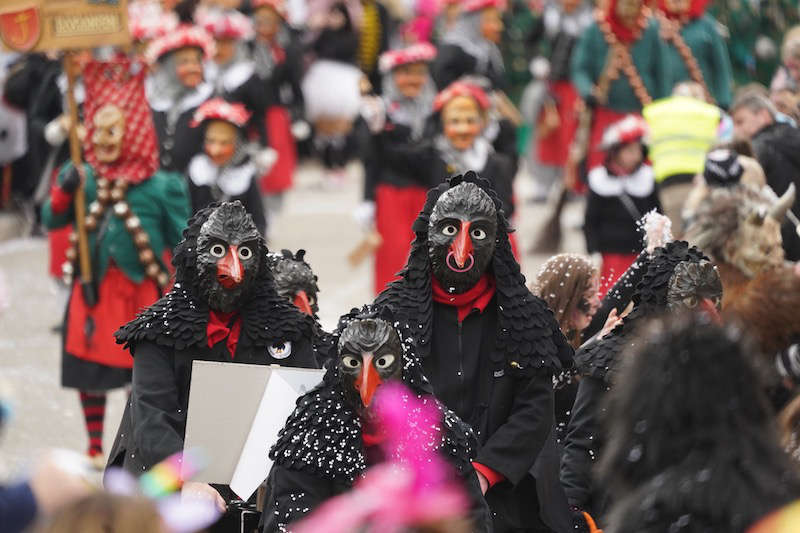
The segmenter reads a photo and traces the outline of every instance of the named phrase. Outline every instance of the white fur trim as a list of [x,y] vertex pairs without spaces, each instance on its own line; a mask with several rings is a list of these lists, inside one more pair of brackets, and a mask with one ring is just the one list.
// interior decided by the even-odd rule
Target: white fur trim
[[624,192],[633,197],[646,197],[653,193],[655,182],[652,168],[648,165],[641,165],[633,174],[626,176],[610,176],[605,166],[600,166],[596,167],[589,172],[588,179],[589,188],[598,195],[607,197],[614,196],[619,196]]
[[249,161],[241,166],[220,168],[214,164],[206,154],[198,154],[190,161],[188,172],[190,180],[197,186],[211,186],[216,185],[227,197],[241,196],[247,191],[256,172],[256,166]]

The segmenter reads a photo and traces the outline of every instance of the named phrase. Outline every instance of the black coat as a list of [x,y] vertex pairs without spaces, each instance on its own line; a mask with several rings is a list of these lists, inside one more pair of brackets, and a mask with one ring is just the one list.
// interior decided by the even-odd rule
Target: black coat
[[[221,361],[263,365],[272,364],[312,368],[317,367],[311,340],[313,320],[302,314],[289,302],[278,296],[270,280],[255,289],[253,298],[241,311],[242,327],[235,354],[232,360],[224,340],[208,349],[206,331],[209,307],[191,295],[190,291],[177,285],[173,290],[116,333],[117,342],[126,344],[134,357],[133,388],[109,460],[109,465],[122,466],[131,473],[140,474],[170,455],[182,450],[191,379],[192,361],[197,360]],[[279,360],[270,355],[268,348],[287,341],[291,343],[291,355]]]
[[[501,202],[487,181],[469,173],[451,179],[430,192],[425,207],[413,227],[416,236],[407,266],[401,273],[401,277],[377,297],[377,304],[391,307],[410,324],[420,350],[424,368],[438,398],[472,426],[478,438],[479,447],[476,461],[503,475],[506,479],[489,490],[487,499],[495,519],[495,529],[501,531],[517,528],[534,528],[543,522],[557,531],[572,530],[565,501],[547,500],[548,496],[558,495],[561,490],[554,468],[534,468],[538,456],[552,438],[553,410],[552,373],[571,365],[572,350],[544,302],[530,293],[514,259],[507,236],[508,224],[500,209]],[[496,295],[482,313],[469,315],[459,326],[455,309],[433,302],[431,290],[431,270],[427,252],[427,236],[429,216],[440,194],[464,180],[475,182],[491,196],[498,210],[498,244],[490,268],[497,285]],[[540,475],[537,479],[531,474],[533,468]]]
[[[636,193],[647,187],[637,185],[630,189],[620,187],[630,200],[634,209],[627,207],[621,194],[617,194],[612,188],[617,184],[613,181],[621,179],[612,175],[603,167],[594,168],[589,175],[589,194],[587,200],[584,225],[584,232],[588,252],[631,254],[641,251],[643,234],[639,230],[637,222],[641,216],[654,209],[661,209],[650,167],[643,166],[629,179],[643,182],[650,181],[650,190],[640,195]],[[639,173],[647,172],[647,176],[638,177]]]
[[[296,31],[288,29],[289,35],[288,41],[284,48],[284,57],[274,65],[268,78],[260,78],[261,89],[265,94],[269,105],[279,105],[288,108],[293,120],[298,120],[302,118],[304,113],[304,99],[301,85],[304,72],[303,58],[305,50]],[[254,52],[254,48],[260,45],[252,40],[248,45],[251,56]]]
[[[800,129],[784,123],[774,123],[759,131],[753,138],[752,142],[757,158],[765,173],[768,185],[779,195],[783,194],[792,182],[799,191],[800,189],[800,133]],[[797,234],[793,225],[785,223],[782,227],[783,246],[788,260],[795,261],[800,259],[800,238]],[[791,209],[796,215],[800,215],[800,194],[798,194]]]
[[465,51],[460,46],[453,44],[445,44],[438,47],[437,56],[431,68],[433,77],[437,86],[441,90],[460,78],[466,76],[483,76],[489,79],[493,90],[505,90],[508,84],[503,70],[495,69],[490,63],[487,67],[485,72],[477,72],[477,59]]
[[269,106],[274,104],[272,90],[265,90],[265,82],[257,76],[251,62],[241,62],[226,71],[215,84],[215,94],[229,102],[243,104],[251,114],[245,129],[257,133],[259,143],[263,146],[268,146],[269,142],[266,124],[266,111]]
[[174,124],[170,125],[167,118],[167,108],[163,108],[160,102],[152,112],[153,119],[159,145],[160,170],[178,172],[185,175],[189,163],[194,155],[202,151],[203,141],[203,135],[202,128],[190,126],[195,111],[205,100],[211,97],[213,89],[210,85],[204,84],[203,86],[180,102],[170,104],[169,109],[178,107],[180,113]]

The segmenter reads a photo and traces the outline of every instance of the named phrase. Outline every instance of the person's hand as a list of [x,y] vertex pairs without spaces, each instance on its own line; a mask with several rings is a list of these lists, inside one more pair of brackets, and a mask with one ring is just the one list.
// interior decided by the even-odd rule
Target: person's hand
[[61,183],[60,187],[65,193],[72,194],[77,190],[81,183],[81,177],[76,167],[72,166],[67,171],[64,178]]
[[82,465],[67,465],[65,461],[85,461],[85,457],[75,458],[70,455],[61,454],[55,451],[47,453],[37,465],[29,481],[30,488],[35,498],[40,514],[47,515],[72,502],[82,498],[90,493],[91,487],[86,476],[80,474],[81,471],[89,472],[88,464]]
[[619,316],[616,308],[614,308],[609,314],[604,325],[599,334],[598,338],[603,338],[612,331],[615,327],[623,322],[623,319]]
[[365,231],[371,230],[374,226],[375,222],[375,202],[367,200],[358,205],[353,212],[353,217]]
[[360,113],[367,125],[371,133],[379,133],[384,129],[386,121],[386,116],[385,107],[381,98],[376,96],[363,96],[361,102]]
[[192,500],[204,500],[213,501],[216,505],[217,509],[223,514],[226,510],[227,506],[225,501],[219,493],[212,487],[209,484],[197,482],[188,482],[183,485],[182,494],[182,498]]
[[486,477],[480,472],[476,470],[476,474],[478,479],[482,495],[485,495],[489,488],[489,483]]

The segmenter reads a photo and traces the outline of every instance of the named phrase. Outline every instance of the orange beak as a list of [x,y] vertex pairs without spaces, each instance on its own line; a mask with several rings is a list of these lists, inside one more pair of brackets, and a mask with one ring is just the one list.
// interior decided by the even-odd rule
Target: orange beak
[[231,289],[239,285],[243,278],[243,269],[237,253],[237,246],[231,245],[228,252],[217,264],[217,278],[219,283],[226,289]]
[[383,382],[372,363],[373,355],[365,355],[362,362],[362,369],[360,375],[355,381],[355,385],[359,392],[364,406],[368,407],[372,400],[376,389]]
[[313,311],[309,302],[308,296],[305,291],[299,290],[295,295],[293,302],[296,307],[304,313],[308,315],[313,315]]
[[473,250],[472,240],[469,235],[469,229],[472,222],[466,221],[461,221],[461,228],[455,240],[451,245],[451,250],[454,254],[454,258],[459,268],[463,268]]
[[710,300],[705,298],[700,301],[699,306],[702,312],[708,315],[714,323],[718,324],[722,324],[722,319],[719,313],[715,304]]

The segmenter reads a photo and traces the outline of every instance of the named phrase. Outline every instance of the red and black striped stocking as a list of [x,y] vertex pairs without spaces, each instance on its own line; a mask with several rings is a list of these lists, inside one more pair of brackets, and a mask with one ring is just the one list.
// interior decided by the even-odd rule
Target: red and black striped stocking
[[92,392],[80,391],[80,398],[82,406],[89,438],[89,444],[88,455],[91,457],[102,455],[102,445],[106,399],[106,394]]

